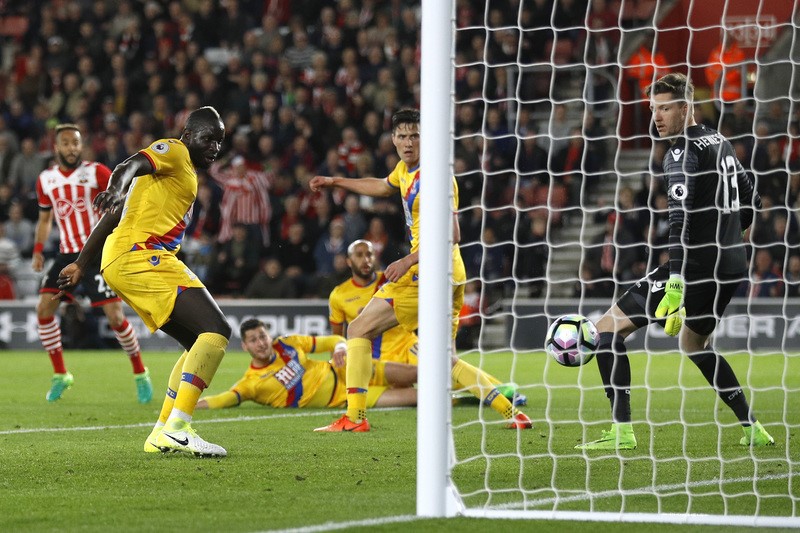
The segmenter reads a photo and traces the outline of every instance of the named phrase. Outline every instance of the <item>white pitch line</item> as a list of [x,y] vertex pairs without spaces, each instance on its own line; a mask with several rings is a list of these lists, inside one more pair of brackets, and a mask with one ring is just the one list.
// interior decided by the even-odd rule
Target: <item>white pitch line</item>
[[424,519],[427,517],[421,517],[413,515],[401,515],[399,516],[394,516],[343,522],[329,522],[318,525],[287,529],[271,530],[261,531],[256,533],[312,533],[329,531],[342,530],[357,527],[366,527],[377,526],[396,523],[406,523]]
[[[39,433],[69,432],[76,431],[96,431],[114,429],[129,429],[152,426],[153,422],[145,422],[140,423],[121,425],[87,426],[71,427],[41,428],[32,428],[5,430],[0,430],[0,435],[5,435]],[[192,422],[201,425],[209,423],[220,423],[254,421],[258,421],[274,419],[307,417],[322,416],[331,416],[331,412],[317,411],[305,412],[295,412],[256,416],[249,416],[235,417],[200,420],[196,419]],[[372,411],[392,411],[404,409],[398,407],[392,408],[386,407],[384,408],[373,408]]]

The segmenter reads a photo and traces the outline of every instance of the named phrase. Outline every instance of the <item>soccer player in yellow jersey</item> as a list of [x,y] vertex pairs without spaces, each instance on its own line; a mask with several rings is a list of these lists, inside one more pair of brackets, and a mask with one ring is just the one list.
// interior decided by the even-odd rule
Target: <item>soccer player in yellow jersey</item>
[[[319,336],[292,335],[272,339],[264,323],[256,319],[248,319],[240,325],[242,348],[250,354],[252,358],[249,368],[243,377],[226,392],[199,399],[197,409],[209,408],[213,409],[238,406],[247,400],[277,408],[307,407],[312,408],[343,407],[346,401],[344,367],[337,367],[331,362],[310,359],[306,354],[318,352],[331,352],[338,358],[343,358],[346,352],[345,339],[339,335]],[[398,363],[374,361],[367,406],[389,407],[417,405],[417,392],[413,385],[417,380],[416,367]]]
[[[348,327],[346,378],[347,386],[347,413],[331,424],[316,430],[331,432],[354,431],[369,431],[369,424],[366,415],[368,386],[371,373],[372,340],[387,330],[400,325],[410,332],[417,330],[419,294],[418,274],[419,246],[420,115],[418,110],[402,109],[392,116],[392,139],[401,160],[386,179],[372,178],[351,179],[342,177],[314,176],[309,185],[311,190],[316,192],[324,188],[338,187],[353,193],[379,197],[400,193],[411,244],[410,254],[390,264],[384,273],[388,282],[381,286],[360,314]],[[530,419],[514,407],[481,371],[454,358],[452,377],[455,382],[469,385],[469,389],[509,421],[508,428],[525,429],[531,427]],[[454,212],[453,289],[452,336],[458,328],[458,315],[463,301],[466,273],[458,245],[460,233],[457,217]],[[455,179],[451,178],[455,190],[457,199],[457,186]]]
[[225,352],[232,331],[223,314],[199,279],[176,257],[198,188],[196,168],[206,169],[216,160],[225,134],[224,125],[213,107],[204,107],[191,112],[180,139],[161,139],[120,163],[111,174],[108,189],[98,194],[93,203],[105,215],[94,229],[77,260],[64,268],[59,277],[59,287],[63,290],[76,284],[102,246],[101,272],[108,285],[134,309],[152,332],[160,329],[177,340],[186,349],[173,368],[159,419],[143,446],[146,452],[163,452],[178,451],[198,456],[226,456],[226,450],[199,437],[190,425],[198,397],[211,381]]
[[[350,244],[347,251],[347,262],[353,277],[334,288],[329,297],[329,319],[332,331],[336,335],[343,335],[346,325],[353,322],[369,302],[372,297],[386,281],[383,271],[376,271],[373,244],[369,241],[361,239]],[[415,333],[407,331],[403,326],[398,325],[380,334],[372,340],[372,359],[417,365],[418,338]],[[468,380],[474,374],[484,374],[499,391],[515,405],[524,405],[527,401],[524,395],[517,393],[514,385],[503,385],[493,376],[473,367],[466,362],[458,362],[462,367],[469,370],[464,374],[468,378],[465,383],[455,382],[452,388],[469,389],[474,384]],[[334,360],[339,365],[344,365],[344,354],[333,353]],[[480,400],[481,396],[477,393],[476,398]],[[461,402],[467,398],[459,398]]]

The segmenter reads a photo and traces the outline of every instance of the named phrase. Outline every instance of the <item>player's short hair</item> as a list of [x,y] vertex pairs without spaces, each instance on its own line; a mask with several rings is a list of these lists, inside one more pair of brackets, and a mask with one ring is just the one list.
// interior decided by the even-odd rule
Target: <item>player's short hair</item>
[[249,331],[263,327],[268,330],[269,329],[266,324],[262,321],[256,318],[251,318],[242,322],[239,329],[240,337],[243,341],[248,330]]
[[675,100],[683,100],[687,102],[694,102],[694,85],[684,74],[678,73],[670,73],[658,79],[646,89],[647,96],[662,94],[671,94]]
[[221,122],[220,116],[216,109],[210,106],[205,106],[191,112],[186,122],[185,129],[192,130],[204,126],[214,126]]
[[399,126],[403,124],[420,124],[420,112],[416,109],[406,108],[397,111],[392,116],[392,133],[394,133]]
[[56,138],[62,131],[74,131],[80,134],[80,129],[78,125],[73,123],[63,123],[56,126],[54,130]]
[[347,251],[347,255],[348,257],[354,253],[356,246],[363,244],[367,245],[370,250],[373,250],[373,245],[370,241],[363,239],[358,240],[354,241],[348,246]]

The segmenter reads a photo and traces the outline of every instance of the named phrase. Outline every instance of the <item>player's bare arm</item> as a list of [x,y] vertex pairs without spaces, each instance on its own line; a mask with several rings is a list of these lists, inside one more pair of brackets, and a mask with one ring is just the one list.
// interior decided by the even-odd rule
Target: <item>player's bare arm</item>
[[350,192],[375,197],[384,197],[392,195],[398,190],[394,188],[384,179],[374,178],[366,178],[354,179],[341,177],[319,176],[315,176],[309,183],[309,188],[314,192],[318,192],[320,189],[338,187]]
[[113,231],[119,223],[122,213],[121,209],[113,213],[109,213],[102,217],[95,228],[93,230],[75,262],[71,263],[62,269],[59,275],[57,282],[60,291],[52,299],[60,299],[66,291],[74,287],[79,283],[82,276],[87,267],[97,256],[101,252],[106,239]]
[[94,207],[103,213],[116,211],[121,206],[124,201],[126,193],[133,178],[151,173],[155,170],[147,157],[140,153],[136,153],[115,167],[114,171],[111,174],[107,190],[102,192],[97,195],[93,203]]
[[418,251],[409,254],[402,258],[395,261],[388,266],[384,273],[385,277],[390,281],[395,282],[401,278],[410,268],[419,262],[419,252]]
[[52,227],[53,217],[53,213],[52,209],[40,209],[35,231],[35,243],[32,258],[32,269],[36,272],[42,272],[44,263],[44,257],[41,249],[48,238]]

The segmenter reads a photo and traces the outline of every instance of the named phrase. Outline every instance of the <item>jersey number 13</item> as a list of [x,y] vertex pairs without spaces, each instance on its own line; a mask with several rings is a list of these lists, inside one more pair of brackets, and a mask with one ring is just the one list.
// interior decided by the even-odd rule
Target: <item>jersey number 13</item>
[[727,155],[720,162],[722,181],[723,196],[722,207],[722,213],[727,214],[734,212],[738,212],[740,209],[736,160],[732,155]]

